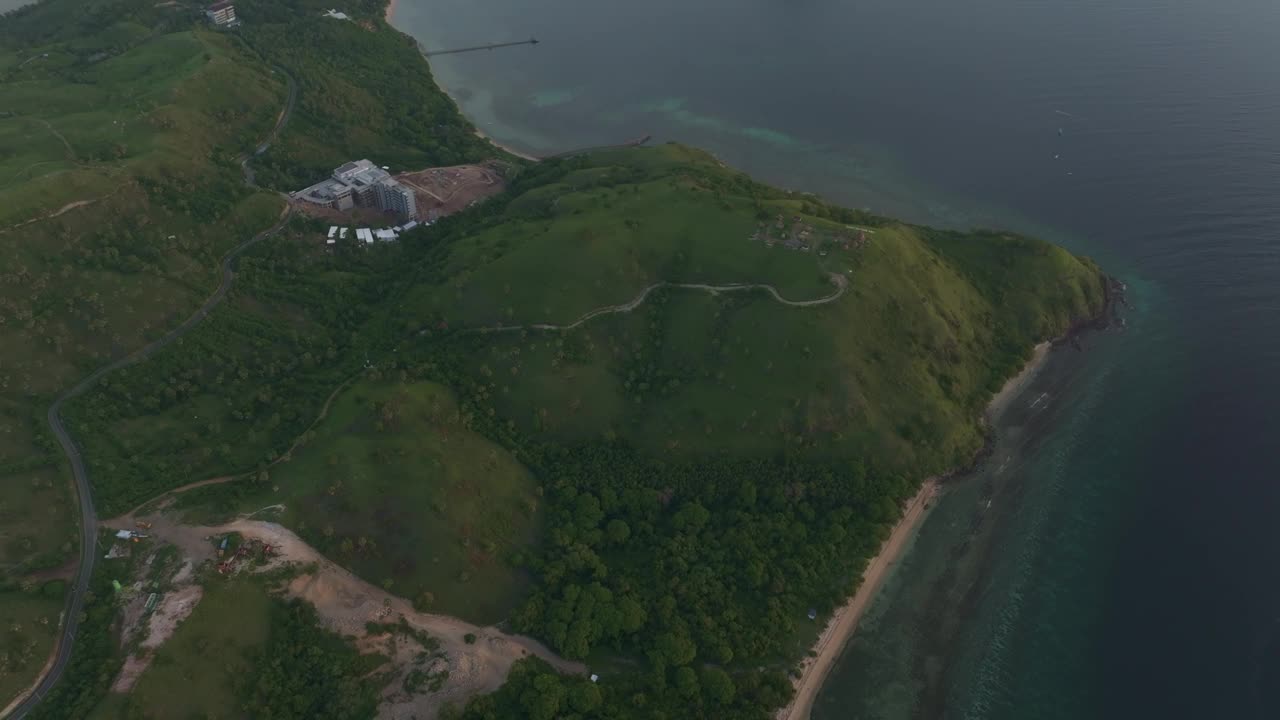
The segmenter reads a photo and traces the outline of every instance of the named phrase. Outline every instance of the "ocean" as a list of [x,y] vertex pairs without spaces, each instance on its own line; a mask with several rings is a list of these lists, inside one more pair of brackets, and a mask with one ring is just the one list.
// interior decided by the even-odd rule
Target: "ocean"
[[1001,444],[977,473],[951,484],[877,599],[818,699],[815,718],[1278,718],[1280,712],[1280,457],[1276,452],[1280,399],[1280,4],[1270,0],[915,0],[652,0],[646,3],[573,0],[400,0],[395,24],[433,50],[537,37],[539,44],[432,58],[433,71],[485,133],[520,150],[542,154],[651,136],[701,146],[765,181],[910,220],[954,227],[999,226],[1037,235],[1093,257],[1128,286],[1125,328],[1083,337],[1082,350],[1061,350],[999,424]]

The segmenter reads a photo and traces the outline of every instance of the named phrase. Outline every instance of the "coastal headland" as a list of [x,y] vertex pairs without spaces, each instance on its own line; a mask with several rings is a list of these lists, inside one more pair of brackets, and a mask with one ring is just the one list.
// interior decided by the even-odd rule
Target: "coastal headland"
[[[30,540],[54,550],[11,555],[0,605],[28,618],[0,641],[22,647],[22,682],[35,677],[59,633],[57,609],[69,594],[86,612],[68,614],[64,656],[33,696],[34,718],[110,714],[265,714],[283,698],[313,704],[302,715],[357,719],[421,703],[452,687],[461,717],[633,716],[641,694],[645,716],[765,718],[794,694],[787,672],[817,629],[811,619],[843,604],[821,641],[794,710],[802,713],[933,506],[941,474],[975,456],[988,432],[980,413],[1009,377],[1025,372],[1032,346],[1104,306],[1103,277],[1095,262],[1014,232],[935,230],[766,185],[687,144],[581,150],[478,175],[489,192],[382,243],[354,242],[315,218],[281,217],[282,192],[314,183],[351,157],[369,157],[443,203],[431,173],[478,167],[499,155],[433,81],[423,53],[386,25],[384,6],[352,8],[342,15],[244,0],[235,33],[173,24],[150,4],[121,10],[151,32],[90,64],[107,95],[90,93],[79,65],[37,61],[109,40],[98,27],[52,23],[74,0],[50,0],[4,19],[0,41],[31,88],[92,107],[130,97],[133,84],[169,88],[131,142],[101,149],[89,127],[56,115],[30,126],[48,141],[11,163],[15,175],[73,164],[83,182],[54,197],[27,183],[0,191],[24,241],[85,243],[93,267],[56,267],[43,255],[15,292],[57,315],[16,335],[40,354],[14,360],[48,391],[22,399],[21,418],[46,413],[60,447],[23,437],[1,448],[17,481],[5,485],[22,524],[62,486],[67,460],[74,464],[83,527]],[[323,594],[282,594],[279,580],[324,558],[344,572],[326,576],[366,600],[334,625]],[[162,278],[189,267],[183,288],[167,294],[136,277],[142,267]],[[136,648],[116,630],[143,618],[164,630]],[[500,627],[546,645],[526,657],[486,628]],[[79,538],[83,585],[45,577],[75,556]],[[100,536],[92,529],[151,498],[166,498]],[[211,650],[199,641],[209,627],[235,630],[235,642]],[[54,365],[60,327],[72,329],[73,362]],[[216,148],[253,146],[249,163],[216,162]],[[467,676],[470,659],[493,650],[503,661]],[[391,662],[401,679],[372,683],[373,663]],[[177,676],[205,682],[203,691],[172,693]],[[109,307],[172,308],[140,319]]]

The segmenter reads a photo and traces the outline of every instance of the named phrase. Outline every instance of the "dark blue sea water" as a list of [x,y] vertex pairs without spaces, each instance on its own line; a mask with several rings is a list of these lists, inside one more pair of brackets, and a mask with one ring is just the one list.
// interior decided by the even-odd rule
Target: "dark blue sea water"
[[432,49],[538,36],[539,46],[433,58],[435,72],[484,131],[523,150],[548,152],[651,135],[699,145],[767,181],[914,220],[955,226],[996,225],[1031,232],[1092,256],[1130,286],[1127,330],[1086,338],[1084,353],[1060,353],[1001,425],[1004,440],[990,463],[950,489],[878,600],[818,702],[818,718],[1280,718],[1280,300],[1280,2],[1261,0],[656,0],[644,3],[609,0],[401,0],[396,23]]

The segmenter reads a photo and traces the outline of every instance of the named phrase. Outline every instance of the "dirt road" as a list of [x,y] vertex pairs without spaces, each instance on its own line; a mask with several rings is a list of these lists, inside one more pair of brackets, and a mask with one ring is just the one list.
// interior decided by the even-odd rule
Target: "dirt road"
[[590,311],[571,323],[562,325],[545,323],[525,325],[502,326],[477,329],[481,333],[507,332],[528,329],[551,330],[561,331],[574,329],[588,321],[603,315],[631,312],[644,303],[653,291],[665,287],[702,290],[714,294],[761,289],[769,293],[777,302],[794,307],[808,307],[826,304],[837,300],[846,292],[848,284],[847,278],[837,273],[829,273],[829,277],[836,288],[835,292],[825,297],[809,300],[789,300],[782,296],[773,286],[765,284],[735,284],[715,285],[695,283],[683,283],[661,282],[652,284],[641,291],[639,295],[626,303],[601,307]]

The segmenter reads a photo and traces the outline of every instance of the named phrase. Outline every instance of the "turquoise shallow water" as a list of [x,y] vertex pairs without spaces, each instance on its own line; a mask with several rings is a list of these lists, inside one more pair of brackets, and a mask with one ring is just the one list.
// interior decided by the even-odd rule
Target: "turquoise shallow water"
[[526,151],[548,153],[648,135],[702,146],[766,181],[918,221],[952,226],[995,225],[1030,232],[1091,255],[1130,286],[1129,330],[1085,338],[1086,353],[1063,353],[1041,379],[1048,406],[1013,411],[1003,423],[1006,460],[952,486],[880,598],[818,702],[821,718],[1280,718],[1280,458],[1275,449],[1280,399],[1280,96],[1280,4],[1269,0],[972,0],[965,2],[714,0],[635,3],[571,0],[402,0],[396,24],[435,49],[538,36],[539,46],[439,57],[432,69],[486,133]]

